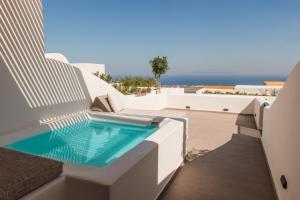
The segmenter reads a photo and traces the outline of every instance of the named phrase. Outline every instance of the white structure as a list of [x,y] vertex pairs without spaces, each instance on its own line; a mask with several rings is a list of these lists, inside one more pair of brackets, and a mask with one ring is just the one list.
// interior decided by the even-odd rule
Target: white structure
[[47,59],[52,59],[62,62],[66,64],[70,64],[68,60],[63,54],[59,53],[46,53],[45,56]]
[[93,74],[99,73],[100,74],[105,74],[105,65],[103,64],[87,63],[72,63],[72,65],[77,67],[78,68],[89,72]]
[[215,89],[203,88],[198,90],[197,89],[196,94],[205,94],[205,92],[218,93],[222,94],[231,93],[235,93],[235,90],[233,89]]
[[[173,87],[161,87],[160,90],[160,94],[184,94],[184,88],[181,88],[177,87],[179,88]],[[151,94],[156,94],[156,92],[155,88],[151,88],[153,89],[151,92]]]
[[[75,66],[80,69],[87,71],[93,74],[97,73],[101,74],[105,74],[105,66],[104,64],[86,63],[71,63],[71,65]],[[70,63],[67,58],[63,54],[59,53],[46,53],[45,56],[47,59],[51,59],[56,60],[62,62],[66,64],[70,64]]]
[[255,85],[237,85],[236,87],[235,85],[234,91],[237,92],[250,94],[254,94],[263,95],[263,94],[270,95],[279,94],[280,90],[284,87],[280,86],[273,86]]
[[[300,125],[299,121],[300,117],[300,103],[299,105],[300,92],[299,88],[300,82],[300,62],[299,62],[289,76],[285,86],[276,100],[272,105],[266,108],[264,112],[263,129],[262,141],[271,171],[278,196],[280,200],[288,200],[299,199],[300,195],[300,175],[299,171],[300,167],[300,159],[299,155],[300,141],[300,135],[299,133]],[[280,179],[281,175],[285,175],[288,182],[288,186],[287,190],[283,188],[280,183]]]
[[282,86],[274,86],[256,85],[237,85],[233,88],[235,89],[217,89],[203,88],[195,92],[198,94],[202,94],[206,92],[217,93],[224,94],[229,93],[234,94],[236,93],[254,95],[260,96],[258,95],[277,96],[280,92],[280,90],[284,87]]

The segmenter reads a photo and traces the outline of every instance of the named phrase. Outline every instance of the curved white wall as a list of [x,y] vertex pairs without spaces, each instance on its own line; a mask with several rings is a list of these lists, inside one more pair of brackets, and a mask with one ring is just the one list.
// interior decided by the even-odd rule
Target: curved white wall
[[67,64],[69,64],[69,61],[68,60],[63,54],[59,53],[46,53],[45,56],[47,59],[53,59],[58,61],[63,62]]
[[[299,155],[300,147],[300,125],[299,121],[300,117],[300,88],[299,90],[300,82],[300,61],[291,73],[286,84],[279,95],[270,108],[266,109],[264,113],[262,141],[271,171],[278,196],[280,200],[292,200],[300,198],[300,171],[299,173],[300,165],[300,159]],[[288,188],[286,190],[281,187],[280,180],[280,175],[285,175],[288,182]]]

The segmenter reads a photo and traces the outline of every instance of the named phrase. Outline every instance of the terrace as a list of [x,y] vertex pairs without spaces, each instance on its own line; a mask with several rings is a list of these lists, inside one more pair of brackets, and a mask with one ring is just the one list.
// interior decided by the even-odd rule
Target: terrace
[[239,199],[250,200],[254,199],[259,200],[271,200],[276,199],[267,163],[260,139],[260,131],[257,130],[254,120],[252,116],[198,111],[188,111],[184,110],[189,120],[189,137],[187,142],[189,154],[188,153],[186,164],[178,171],[176,175],[159,198],[160,200],[201,199],[207,200],[214,199],[226,200]]
[[[299,187],[300,183],[299,170],[299,133],[300,62],[295,66],[278,97],[269,97],[226,95],[182,94],[179,90],[175,93],[153,94],[138,97],[123,95],[110,85],[92,74],[94,70],[86,71],[87,66],[105,71],[104,66],[90,63],[70,64],[62,54],[45,55],[44,44],[42,1],[38,0],[26,1],[0,1],[0,90],[1,96],[0,113],[0,199],[47,200],[61,200],[102,199],[113,200],[128,199],[132,200],[175,199],[271,199],[290,200],[299,199]],[[32,149],[43,148],[39,153],[22,153],[9,149],[10,145],[28,140],[32,142],[21,147]],[[89,110],[95,99],[99,99],[111,109],[104,112],[101,107],[96,113]],[[131,146],[132,135],[147,133],[136,145]],[[36,140],[36,136],[47,136],[43,144]],[[52,141],[56,141],[52,147],[44,148]],[[121,146],[123,151],[113,152]],[[107,158],[100,157],[107,152]],[[103,165],[99,166],[99,161],[104,161]],[[91,121],[96,125],[91,127]],[[149,132],[149,126],[153,132]]]

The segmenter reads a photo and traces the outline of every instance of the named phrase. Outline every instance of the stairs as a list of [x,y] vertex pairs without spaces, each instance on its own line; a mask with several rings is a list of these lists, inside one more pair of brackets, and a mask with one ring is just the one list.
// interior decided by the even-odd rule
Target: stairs
[[238,128],[238,134],[246,135],[249,136],[259,138],[261,138],[261,131],[257,129],[254,117],[255,116],[251,115],[239,114],[236,121],[236,124]]

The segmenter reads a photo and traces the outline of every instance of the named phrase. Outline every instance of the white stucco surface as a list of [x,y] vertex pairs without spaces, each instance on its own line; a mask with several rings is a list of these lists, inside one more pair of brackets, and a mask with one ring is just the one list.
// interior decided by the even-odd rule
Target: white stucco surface
[[60,53],[46,53],[45,56],[47,59],[53,59],[64,63],[69,64],[69,62],[67,58],[67,57]]
[[187,105],[193,110],[201,110],[221,112],[228,108],[228,112],[236,113],[253,114],[254,102],[255,97],[242,96],[226,95],[208,95],[188,94],[182,95],[167,95],[167,107],[170,108],[185,109]]
[[[271,106],[267,107],[264,112],[263,129],[262,138],[263,146],[265,150],[268,162],[279,199],[280,200],[288,200],[299,199],[300,195],[300,172],[299,174],[300,164],[299,150],[300,144],[300,135],[299,133],[300,125],[299,121],[300,117],[300,103],[299,105],[300,92],[299,88],[300,82],[300,62],[299,62],[289,76],[285,86],[278,97]],[[285,175],[288,182],[288,188],[284,189],[281,185],[280,180],[281,175]]]
[[160,91],[160,93],[165,94],[184,94],[184,88],[176,88],[162,87]]

